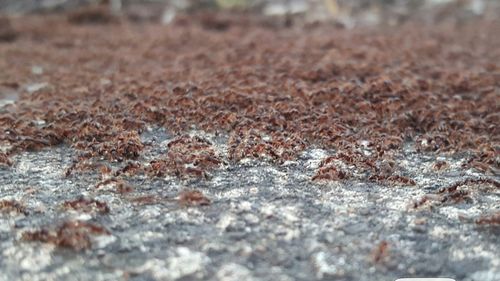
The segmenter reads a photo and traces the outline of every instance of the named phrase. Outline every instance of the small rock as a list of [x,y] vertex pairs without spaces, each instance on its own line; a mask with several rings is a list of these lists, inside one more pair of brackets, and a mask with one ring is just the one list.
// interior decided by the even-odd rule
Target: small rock
[[249,281],[254,279],[250,270],[243,266],[235,263],[231,263],[223,265],[218,271],[217,270],[216,276],[218,280],[223,281],[238,281],[247,280]]

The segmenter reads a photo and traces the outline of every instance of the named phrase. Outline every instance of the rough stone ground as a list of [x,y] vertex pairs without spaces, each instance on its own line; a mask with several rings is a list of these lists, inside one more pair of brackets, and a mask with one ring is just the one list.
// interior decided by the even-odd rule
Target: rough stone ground
[[[95,172],[67,179],[62,171],[71,164],[73,151],[65,147],[56,147],[37,152],[25,152],[15,157],[15,168],[1,170],[2,198],[16,199],[26,205],[29,215],[3,215],[0,226],[1,280],[113,280],[125,278],[132,280],[356,280],[392,280],[402,276],[445,276],[463,280],[499,280],[499,228],[481,227],[473,222],[474,218],[486,212],[499,209],[499,192],[475,191],[473,202],[440,207],[436,212],[412,209],[413,202],[425,194],[465,177],[478,177],[472,172],[463,173],[458,169],[461,159],[445,159],[457,165],[437,176],[430,168],[433,159],[408,150],[401,161],[407,161],[408,173],[415,176],[417,187],[388,187],[362,182],[351,182],[319,185],[310,181],[315,169],[327,152],[321,149],[308,149],[296,160],[279,166],[251,161],[236,165],[230,165],[214,173],[210,182],[196,181],[182,182],[172,177],[151,180],[145,177],[136,177],[130,181],[135,191],[125,195],[115,193],[111,184],[96,191],[95,183],[100,177]],[[52,245],[21,242],[21,233],[68,218],[94,221],[106,226],[111,235],[96,236],[92,249],[81,252],[57,248]],[[108,203],[110,214],[100,215],[61,210],[62,203],[80,196],[90,197]],[[210,197],[211,205],[198,207],[182,207],[166,198],[173,198],[184,188],[195,188]],[[153,129],[142,136],[154,144],[143,159],[163,152],[162,145],[172,139],[164,129]],[[136,197],[156,195],[159,202],[132,203],[123,197]],[[387,241],[388,253],[375,263],[377,249],[382,241]],[[221,148],[225,145],[223,139],[204,134]]]
[[[2,75],[2,138],[5,151],[18,144],[43,143],[41,147],[12,150],[0,169],[0,261],[0,280],[394,280],[399,277],[447,277],[463,280],[493,281],[500,279],[500,243],[498,221],[500,190],[498,186],[498,154],[494,154],[490,169],[479,170],[466,165],[472,152],[466,145],[455,151],[422,151],[413,139],[402,141],[390,159],[397,164],[397,173],[415,181],[415,185],[379,183],[356,177],[327,181],[312,181],[325,158],[351,148],[337,143],[326,145],[313,139],[297,155],[283,161],[272,161],[261,155],[234,160],[229,153],[230,136],[224,130],[214,131],[184,127],[182,133],[207,140],[221,160],[216,169],[207,169],[206,177],[184,177],[175,173],[152,177],[146,173],[130,174],[124,184],[118,181],[105,181],[111,177],[96,167],[67,174],[67,170],[82,153],[75,141],[76,134],[59,143],[44,142],[46,135],[30,132],[57,132],[45,120],[61,123],[67,112],[100,98],[79,88],[67,98],[65,90],[97,84],[101,87],[128,79],[121,76],[127,72],[136,78],[170,76],[184,81],[192,78],[201,85],[230,79],[231,75],[211,76],[210,60],[196,52],[200,39],[191,44],[188,37],[201,32],[195,29],[185,33],[154,27],[150,33],[148,27],[116,28],[101,42],[100,49],[85,44],[103,26],[79,27],[67,30],[56,25],[55,32],[64,38],[57,38],[40,29],[36,20],[26,26],[17,42],[4,43],[0,65],[12,67]],[[148,123],[141,131],[140,142],[144,147],[134,161],[147,166],[170,152],[169,144],[180,136],[178,127]],[[194,50],[194,55],[184,54],[181,60],[171,63],[182,69],[191,62],[197,69],[179,73],[165,73],[159,68],[151,74],[144,71],[162,64],[144,50],[167,52],[161,44]],[[496,129],[487,126],[496,116],[491,111],[499,106],[487,104],[485,112],[476,115],[475,133],[491,137],[485,141],[498,153]],[[469,55],[458,42],[453,48],[456,57],[447,58],[458,70],[469,69],[473,78],[482,65],[466,65]],[[54,241],[50,233],[65,221],[80,221],[102,226],[105,230],[62,229],[63,234]],[[493,72],[499,68],[493,64],[488,88],[475,102],[480,105],[487,98],[498,101],[498,85]],[[210,204],[183,203],[179,194],[188,189],[200,191],[210,200]],[[45,115],[45,95],[70,108],[58,111],[62,119]],[[88,159],[107,164],[115,173],[129,161],[106,160],[117,155],[104,153]],[[100,209],[96,205],[68,208],[66,203],[82,197],[105,203],[110,210]],[[208,40],[224,37],[224,30],[215,30],[204,37],[220,59],[219,45]],[[495,58],[495,48],[479,45],[471,56]],[[150,41],[158,30],[183,42],[166,41],[156,46]],[[143,53],[136,57],[131,51],[137,46],[127,40],[137,37],[143,28],[148,35],[145,42],[135,41]],[[129,93],[116,89],[102,94],[103,105],[112,107],[115,100],[106,100],[112,91],[125,100]],[[312,87],[321,86],[323,73],[319,70],[316,77],[306,77],[303,82]],[[114,65],[114,47],[132,55]],[[466,182],[458,187],[459,192],[442,190],[468,179],[490,179],[484,182]],[[338,34],[341,39],[361,38],[370,32],[353,33]],[[474,86],[467,86],[467,92],[457,94],[465,100],[476,94]],[[42,229],[48,230],[29,242],[26,235]],[[367,155],[375,153],[373,147],[355,146]],[[361,59],[376,61],[386,58],[377,53]],[[285,36],[276,39],[284,43],[295,42],[284,30]],[[436,161],[445,161],[449,166],[436,172]],[[350,171],[359,168],[344,163],[339,166]],[[432,39],[426,46],[432,50],[439,49]],[[75,32],[75,40],[63,36],[64,32]],[[281,31],[260,32],[270,38]],[[438,34],[435,38],[448,42],[454,40]],[[315,65],[304,55],[304,67]],[[14,127],[23,138],[11,138]],[[26,119],[31,121],[26,128],[17,124]],[[306,53],[298,42],[297,56]],[[16,122],[8,120],[10,113],[18,117]],[[251,74],[268,71],[257,67]],[[95,78],[109,74],[110,80]],[[100,68],[106,68],[106,73],[95,73]],[[31,104],[34,108],[32,117],[28,112]],[[464,131],[464,138],[474,134]],[[133,189],[125,193],[124,185]]]

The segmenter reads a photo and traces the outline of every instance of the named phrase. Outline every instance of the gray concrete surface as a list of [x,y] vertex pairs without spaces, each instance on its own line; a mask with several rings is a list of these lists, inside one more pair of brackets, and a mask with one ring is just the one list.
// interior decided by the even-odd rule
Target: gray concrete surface
[[[450,277],[459,280],[500,281],[500,229],[494,226],[478,226],[472,221],[482,214],[500,210],[500,189],[475,189],[471,191],[472,201],[415,210],[411,206],[414,201],[450,183],[466,178],[482,176],[461,168],[462,157],[443,158],[453,164],[449,170],[438,174],[431,169],[435,156],[416,154],[409,145],[404,154],[399,156],[399,163],[407,175],[411,175],[417,182],[416,186],[385,186],[359,181],[340,183],[314,183],[311,178],[321,159],[334,152],[310,148],[297,160],[278,165],[266,162],[246,159],[238,163],[228,163],[212,173],[210,179],[183,181],[173,177],[150,179],[144,176],[135,176],[129,181],[135,191],[126,195],[113,192],[113,183],[96,190],[95,186],[101,179],[96,171],[65,177],[64,173],[76,152],[67,147],[61,146],[37,152],[25,152],[13,157],[14,166],[0,169],[0,199],[14,199],[26,205],[27,214],[0,213],[0,280],[283,280],[394,280],[400,277]],[[86,220],[104,225],[111,234],[93,236],[92,248],[81,252],[58,248],[50,244],[23,241],[21,237],[24,232],[60,222],[67,219]],[[152,129],[142,135],[143,140],[152,144],[139,160],[145,163],[165,152],[172,137],[165,129]],[[80,196],[97,199],[108,203],[110,214],[85,213],[61,209],[61,203]],[[209,206],[182,207],[173,200],[185,188],[198,189],[212,200]],[[225,137],[192,131],[212,141],[221,155],[226,156]],[[163,199],[150,204],[138,205],[129,199],[143,195],[156,195]],[[381,241],[386,241],[388,246],[382,256],[375,257]],[[115,168],[124,164],[114,163]]]

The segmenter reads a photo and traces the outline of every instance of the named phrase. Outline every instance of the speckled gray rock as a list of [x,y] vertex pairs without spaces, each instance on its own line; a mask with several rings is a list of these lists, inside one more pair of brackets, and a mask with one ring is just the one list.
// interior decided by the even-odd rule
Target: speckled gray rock
[[[132,194],[125,195],[113,192],[113,187],[94,188],[100,177],[96,171],[65,177],[64,173],[76,152],[62,145],[38,152],[25,152],[13,157],[14,166],[0,169],[0,199],[14,199],[26,205],[28,214],[0,213],[0,280],[197,280],[392,280],[406,276],[443,276],[464,280],[500,281],[500,241],[498,228],[478,226],[471,221],[484,213],[499,210],[500,190],[476,190],[472,195],[473,201],[430,209],[413,210],[410,204],[424,195],[465,177],[479,177],[473,171],[460,169],[461,158],[445,158],[454,165],[443,173],[436,173],[430,168],[435,157],[417,154],[409,147],[399,160],[406,173],[417,181],[417,186],[385,186],[359,181],[340,183],[314,183],[311,178],[321,159],[333,152],[310,148],[297,160],[278,165],[262,161],[250,160],[226,164],[213,172],[208,180],[182,181],[173,177],[150,179],[144,176],[134,176],[129,181],[134,187]],[[92,236],[92,249],[79,252],[36,242],[26,242],[21,239],[22,233],[71,218],[90,221],[106,226],[111,234]],[[83,196],[106,202],[110,208],[110,214],[84,213],[62,209],[61,203]],[[153,143],[140,159],[145,163],[166,151],[166,145],[172,138],[166,130],[153,129],[143,134],[144,140]],[[193,188],[201,191],[211,199],[210,206],[184,207],[167,198],[173,198],[184,188]],[[226,138],[199,132],[191,132],[211,140],[224,156]],[[130,196],[154,195],[166,199],[142,205],[131,203]],[[388,250],[381,262],[374,262],[373,253],[381,241],[387,241]],[[115,168],[124,164],[114,163]]]

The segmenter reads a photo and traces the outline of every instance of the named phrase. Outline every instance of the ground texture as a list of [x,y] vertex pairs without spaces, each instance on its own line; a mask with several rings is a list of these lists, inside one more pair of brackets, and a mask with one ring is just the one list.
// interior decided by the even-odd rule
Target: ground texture
[[500,280],[500,161],[499,156],[500,134],[500,36],[499,22],[481,22],[427,26],[412,24],[389,28],[347,30],[326,24],[295,25],[289,21],[272,21],[255,16],[203,14],[190,18],[179,17],[169,26],[124,21],[100,10],[88,10],[64,16],[0,19],[0,207],[0,280],[391,280],[400,277],[451,277],[460,280]]

